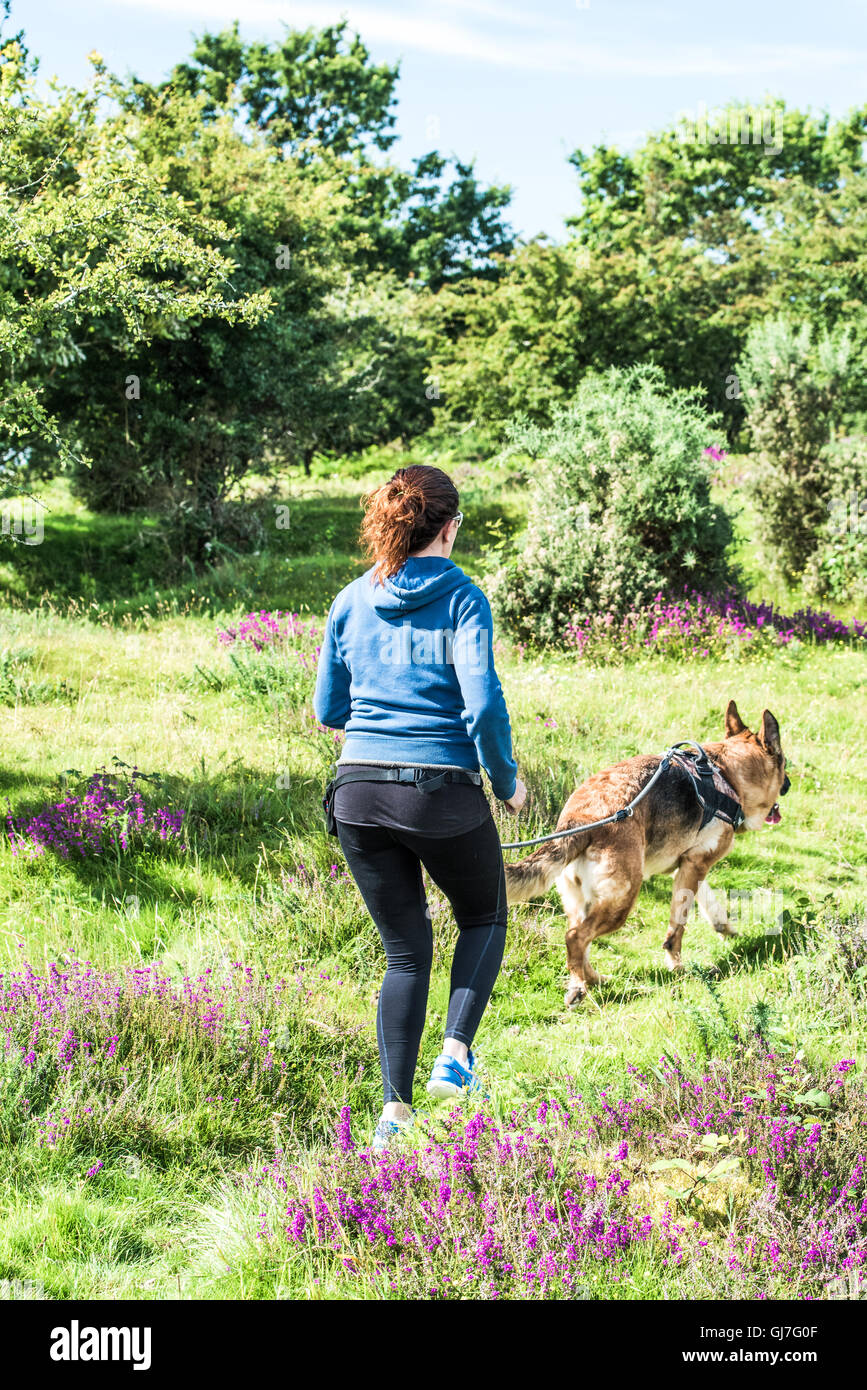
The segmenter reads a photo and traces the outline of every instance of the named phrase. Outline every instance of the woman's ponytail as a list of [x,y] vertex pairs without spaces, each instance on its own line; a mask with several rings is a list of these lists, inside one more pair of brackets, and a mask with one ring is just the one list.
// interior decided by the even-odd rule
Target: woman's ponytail
[[396,472],[389,481],[362,499],[365,514],[361,529],[361,542],[366,554],[374,563],[374,580],[382,581],[398,571],[413,552],[426,548],[459,510],[459,495],[450,478],[441,470],[433,466],[413,465]]

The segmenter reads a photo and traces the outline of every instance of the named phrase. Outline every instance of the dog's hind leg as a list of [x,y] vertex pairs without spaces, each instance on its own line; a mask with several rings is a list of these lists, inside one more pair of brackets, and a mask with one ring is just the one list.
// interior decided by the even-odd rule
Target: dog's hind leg
[[[584,857],[567,867],[557,880],[556,884],[569,924],[566,934],[566,947],[569,972],[569,986],[566,991],[565,1002],[567,1007],[580,1001],[587,989],[587,972],[593,973],[587,958],[587,953],[592,936],[587,935],[585,928],[588,905],[584,895],[580,875]],[[598,977],[594,977],[593,983],[598,982]]]
[[576,1005],[584,998],[589,988],[600,983],[600,977],[589,963],[589,947],[596,938],[618,929],[626,920],[636,900],[641,883],[640,864],[637,873],[625,872],[624,855],[595,858],[583,857],[562,875],[557,884],[569,921],[566,937],[567,960],[569,971],[569,983],[564,997],[567,1008]]
[[699,909],[707,922],[719,933],[726,936],[733,936],[737,935],[736,931],[731,927],[725,903],[720,901],[709,887],[707,880],[703,878],[698,886],[696,901]]

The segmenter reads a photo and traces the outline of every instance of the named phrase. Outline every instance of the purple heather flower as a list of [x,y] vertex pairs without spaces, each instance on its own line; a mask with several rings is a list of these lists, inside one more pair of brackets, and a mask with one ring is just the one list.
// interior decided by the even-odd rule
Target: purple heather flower
[[337,1133],[340,1152],[346,1154],[354,1151],[356,1147],[351,1133],[351,1108],[348,1104],[341,1109]]

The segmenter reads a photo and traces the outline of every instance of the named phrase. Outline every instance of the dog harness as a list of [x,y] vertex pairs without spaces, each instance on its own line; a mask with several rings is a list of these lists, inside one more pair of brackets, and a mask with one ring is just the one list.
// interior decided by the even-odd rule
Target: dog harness
[[713,764],[704,750],[683,752],[672,748],[667,755],[672,765],[687,773],[691,779],[695,793],[702,809],[702,820],[699,828],[703,829],[715,817],[731,824],[735,831],[745,819],[745,814],[731,786],[717,765]]

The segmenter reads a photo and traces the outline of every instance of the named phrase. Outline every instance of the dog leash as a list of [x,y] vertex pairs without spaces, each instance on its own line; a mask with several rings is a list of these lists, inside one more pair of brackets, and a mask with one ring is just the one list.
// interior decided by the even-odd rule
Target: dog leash
[[[704,749],[694,740],[683,740],[667,749],[663,755],[659,767],[648,782],[626,807],[599,821],[587,823],[547,835],[524,841],[501,845],[502,850],[510,850],[528,847],[597,829],[609,824],[618,823],[633,816],[635,807],[640,803],[663,773],[673,764],[681,748],[689,747],[695,750],[695,754],[681,755],[685,757],[695,756],[698,776],[712,776],[712,765]],[[708,808],[696,786],[696,791],[704,811]],[[739,805],[735,802],[742,821],[744,815]],[[733,818],[732,822],[736,827],[739,822]],[[725,801],[732,800],[726,796]]]

